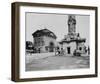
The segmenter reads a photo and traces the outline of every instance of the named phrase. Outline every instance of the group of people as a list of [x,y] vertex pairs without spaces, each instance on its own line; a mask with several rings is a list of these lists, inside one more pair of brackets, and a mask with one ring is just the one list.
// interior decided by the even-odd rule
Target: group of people
[[63,48],[60,49],[62,50],[58,49],[56,50],[55,55],[57,55],[61,56],[65,54]]
[[[61,49],[57,48],[55,52],[55,55],[58,56],[63,56],[65,53],[64,49],[62,47]],[[87,49],[85,46],[85,54],[86,52],[89,56],[90,54],[90,49],[88,45]]]

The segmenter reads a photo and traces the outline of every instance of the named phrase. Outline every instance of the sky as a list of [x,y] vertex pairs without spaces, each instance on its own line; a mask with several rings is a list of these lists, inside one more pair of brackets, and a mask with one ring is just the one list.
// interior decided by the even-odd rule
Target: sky
[[[27,11],[26,15],[26,19],[25,17],[26,24],[25,22],[26,26],[26,41],[31,41],[33,42],[32,32],[33,34],[36,30],[40,30],[46,28],[53,32],[57,37],[57,41],[61,41],[64,37],[64,35],[67,35],[68,31],[68,25],[67,23],[68,19],[68,15],[66,14],[52,14],[36,13],[32,13],[34,12],[28,13]],[[76,19],[76,33],[80,33],[80,37],[82,38],[86,38],[86,44],[88,47],[89,43],[89,39],[90,31],[89,33],[90,25],[90,17],[85,15],[75,15]]]

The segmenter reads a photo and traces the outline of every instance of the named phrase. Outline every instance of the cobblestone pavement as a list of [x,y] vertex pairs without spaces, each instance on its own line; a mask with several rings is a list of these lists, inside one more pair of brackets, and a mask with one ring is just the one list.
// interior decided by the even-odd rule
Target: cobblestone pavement
[[74,56],[50,56],[52,57],[48,57],[40,59],[35,59],[30,62],[26,64],[26,71],[30,71],[43,70],[52,70],[67,69],[72,69],[85,68],[89,68],[89,56],[80,56],[82,57]]

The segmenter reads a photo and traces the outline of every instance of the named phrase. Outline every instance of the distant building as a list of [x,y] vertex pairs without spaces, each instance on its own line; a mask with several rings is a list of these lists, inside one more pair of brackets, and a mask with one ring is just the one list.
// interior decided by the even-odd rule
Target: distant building
[[26,41],[26,53],[33,53],[33,43],[30,41]]
[[34,48],[36,53],[49,52],[54,52],[57,45],[56,38],[57,38],[55,34],[49,30],[47,29],[41,29],[43,30],[38,30],[32,34],[34,41]]
[[63,49],[66,53],[67,54],[71,55],[76,53],[81,54],[87,53],[86,52],[86,47],[84,43],[85,43],[86,39],[85,38],[81,38],[79,33],[76,33],[76,20],[74,15],[69,15],[68,18],[68,33],[69,34],[65,35],[64,40],[63,38],[61,42],[60,40],[60,44],[62,45]]

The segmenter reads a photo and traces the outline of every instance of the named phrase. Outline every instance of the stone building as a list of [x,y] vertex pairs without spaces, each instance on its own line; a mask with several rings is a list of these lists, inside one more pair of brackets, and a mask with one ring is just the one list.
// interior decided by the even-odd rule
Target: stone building
[[56,38],[57,38],[55,34],[49,30],[47,29],[41,29],[43,30],[38,30],[32,34],[32,35],[34,39],[33,43],[34,41],[34,49],[35,53],[42,53],[45,52],[43,53],[48,52],[54,52],[55,50],[56,45],[57,46]]
[[68,24],[67,22],[68,26],[68,33],[69,34],[65,35],[64,40],[63,38],[61,42],[60,40],[60,45],[61,43],[62,47],[66,54],[71,55],[72,55],[77,52],[80,54],[82,54],[86,53],[86,48],[85,44],[86,40],[85,38],[81,38],[79,33],[76,33],[76,20],[74,15],[69,15],[68,18]]

